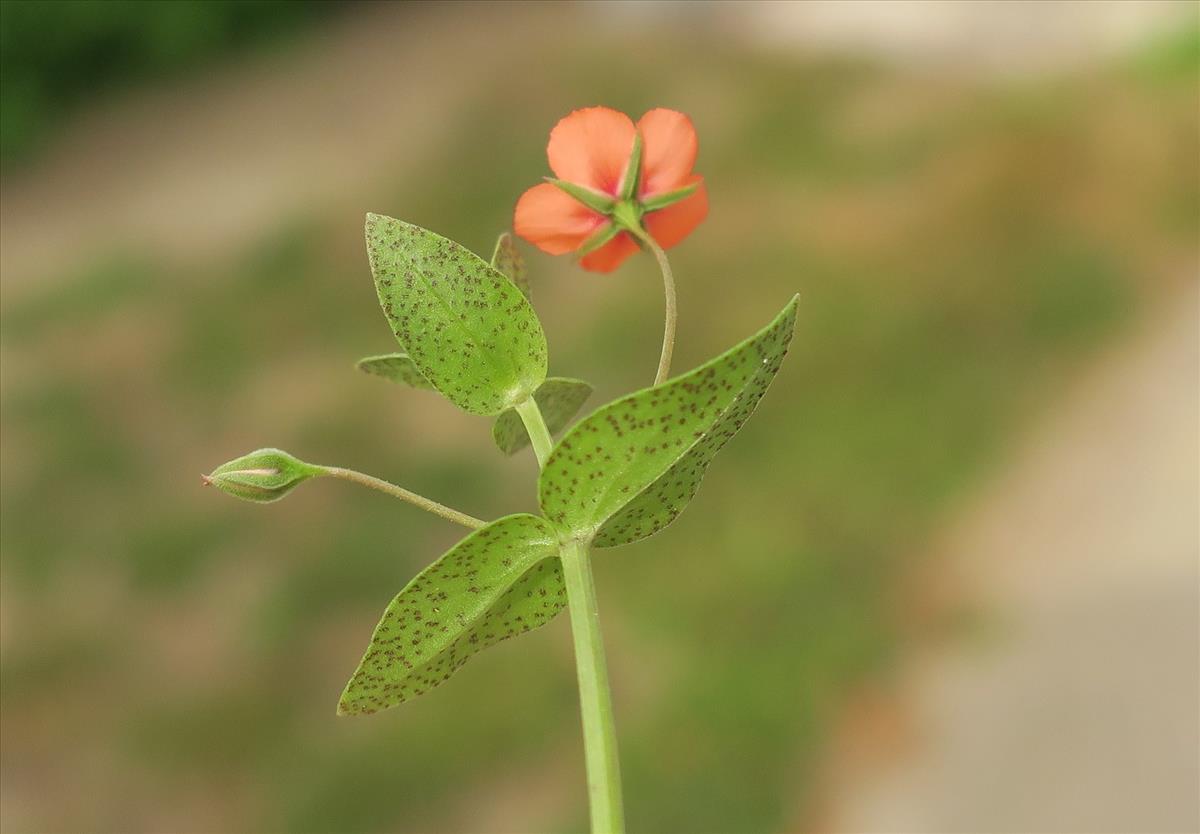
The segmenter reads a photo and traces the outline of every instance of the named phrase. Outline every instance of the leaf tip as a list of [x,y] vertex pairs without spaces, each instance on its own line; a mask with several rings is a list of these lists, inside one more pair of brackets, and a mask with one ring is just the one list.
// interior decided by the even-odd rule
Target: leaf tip
[[778,315],[777,322],[789,317],[793,319],[792,326],[794,330],[794,320],[797,314],[800,295],[797,291],[790,299]]
[[352,716],[362,714],[363,710],[356,706],[350,695],[350,690],[354,680],[351,680],[343,690],[339,697],[336,709],[336,716],[341,717]]
[[390,219],[392,219],[384,215],[372,212],[367,212],[365,216],[365,231],[370,234],[379,226]]

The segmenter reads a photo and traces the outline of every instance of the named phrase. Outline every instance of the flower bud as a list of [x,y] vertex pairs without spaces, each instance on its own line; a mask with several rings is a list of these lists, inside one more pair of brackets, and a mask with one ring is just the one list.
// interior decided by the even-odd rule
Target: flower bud
[[261,503],[269,503],[280,499],[301,482],[322,473],[321,468],[301,461],[282,450],[267,448],[258,450],[217,467],[210,475],[201,477],[205,485],[211,485],[236,498]]

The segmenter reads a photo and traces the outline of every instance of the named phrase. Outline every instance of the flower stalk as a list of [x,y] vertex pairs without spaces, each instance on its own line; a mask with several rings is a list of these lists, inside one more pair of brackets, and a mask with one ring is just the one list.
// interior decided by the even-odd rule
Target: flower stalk
[[672,270],[665,250],[639,225],[630,229],[631,233],[655,256],[663,278],[665,302],[664,333],[660,357],[654,382],[655,386],[661,385],[669,377],[676,335],[677,309],[676,289]]
[[319,475],[337,478],[370,488],[407,502],[421,509],[439,516],[447,520],[471,529],[478,529],[485,526],[486,522],[471,516],[381,479],[348,468],[324,466],[320,468]]

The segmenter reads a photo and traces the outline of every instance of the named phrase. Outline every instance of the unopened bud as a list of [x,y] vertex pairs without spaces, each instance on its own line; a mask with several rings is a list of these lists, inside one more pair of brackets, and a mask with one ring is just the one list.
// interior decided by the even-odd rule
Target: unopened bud
[[211,485],[234,497],[254,502],[267,503],[279,500],[301,482],[322,473],[321,468],[301,461],[281,450],[268,448],[258,450],[219,466],[209,476],[201,476],[205,485]]

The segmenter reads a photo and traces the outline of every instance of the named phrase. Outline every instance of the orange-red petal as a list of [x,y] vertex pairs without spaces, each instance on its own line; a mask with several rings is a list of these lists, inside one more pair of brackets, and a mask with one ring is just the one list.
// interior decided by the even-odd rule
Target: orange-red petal
[[659,210],[646,214],[643,219],[644,227],[664,249],[671,248],[685,239],[705,218],[708,212],[708,198],[702,176],[694,175],[687,178],[679,187],[685,186],[695,182],[700,183],[697,191],[685,199]]
[[639,196],[643,198],[681,188],[688,183],[698,153],[698,138],[691,120],[683,113],[658,107],[643,115],[636,126],[643,139],[642,177],[639,186]]
[[591,107],[574,111],[559,121],[552,130],[547,148],[548,163],[558,178],[596,189],[615,196],[621,177],[631,154],[636,130],[632,120],[625,114],[607,107]]
[[552,184],[542,183],[527,190],[521,195],[514,210],[513,229],[520,236],[547,253],[557,255],[574,251],[604,222],[604,218],[571,197]]
[[627,232],[621,232],[610,241],[582,258],[579,263],[584,269],[595,272],[608,273],[615,269],[631,255],[640,249]]

